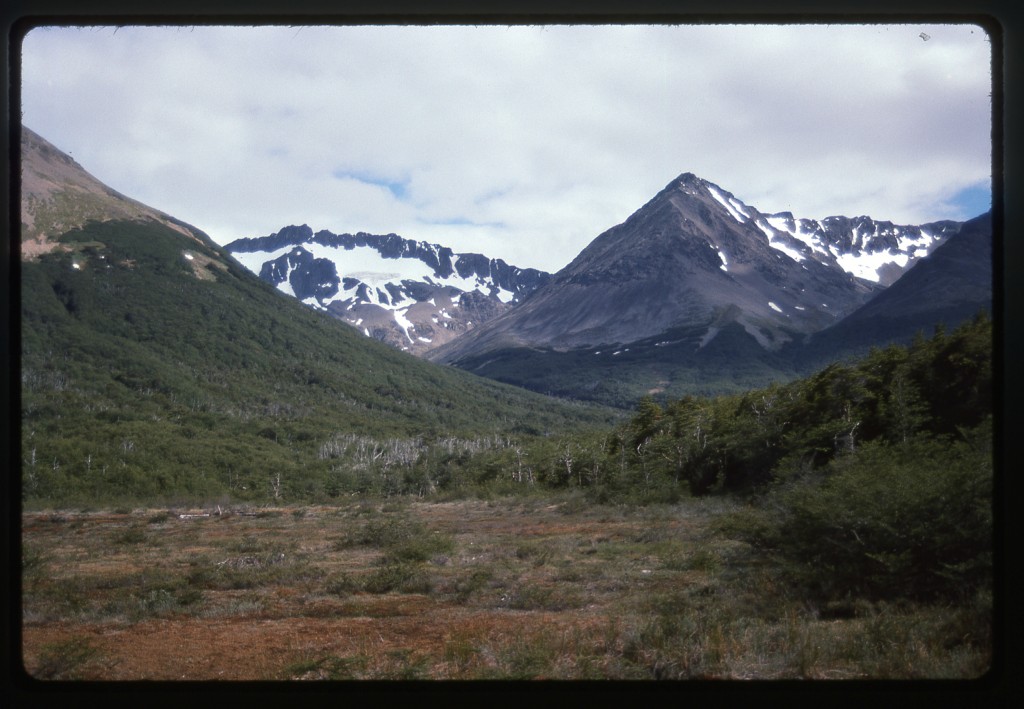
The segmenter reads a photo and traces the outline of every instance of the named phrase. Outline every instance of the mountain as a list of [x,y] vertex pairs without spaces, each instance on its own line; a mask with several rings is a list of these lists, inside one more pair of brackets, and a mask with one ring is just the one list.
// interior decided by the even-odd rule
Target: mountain
[[22,127],[21,150],[21,257],[31,259],[59,248],[55,236],[83,226],[89,221],[107,221],[116,219],[154,221],[178,232],[189,239],[198,239],[194,231],[168,215],[129,198],[108,187],[87,172],[72,158],[26,127]]
[[[106,189],[79,166],[26,129],[21,146],[24,212],[36,218],[22,233],[20,271],[21,466],[25,496],[47,494],[66,501],[102,494],[203,498],[230,492],[233,496],[264,495],[273,477],[290,494],[318,496],[329,479],[355,480],[356,471],[339,468],[334,453],[342,440],[377,450],[400,443],[418,452],[430,440],[444,440],[450,448],[463,438],[536,435],[610,421],[609,412],[555,400],[427,362],[360,335],[350,327],[283,294],[248,271],[203,232]],[[30,181],[56,186],[48,192],[28,188]],[[68,215],[43,221],[39,215]]]
[[808,368],[836,359],[840,352],[845,355],[861,353],[872,347],[894,343],[909,343],[918,332],[928,335],[936,325],[942,324],[950,329],[984,310],[991,314],[993,298],[993,235],[992,216],[989,212],[964,223],[959,231],[918,262],[893,285],[833,326],[813,335],[796,355],[808,362]]
[[533,269],[521,269],[476,253],[455,253],[448,247],[405,239],[397,235],[335,234],[325,230],[314,233],[308,225],[289,226],[270,236],[239,239],[224,247],[240,262],[263,279],[314,308],[323,310],[357,328],[362,333],[414,354],[423,354],[509,309],[550,279],[550,274]]
[[[689,173],[679,176],[623,223],[604,232],[524,303],[428,354],[430,359],[538,390],[603,400],[642,393],[753,385],[792,373],[792,363],[781,355],[811,334],[828,328],[859,307],[959,229],[959,223],[947,221],[915,226],[899,226],[866,218],[830,217],[821,221],[797,219],[788,213],[762,213],[713,183]],[[605,379],[613,372],[634,382],[612,395]],[[602,360],[617,356],[614,367]]]

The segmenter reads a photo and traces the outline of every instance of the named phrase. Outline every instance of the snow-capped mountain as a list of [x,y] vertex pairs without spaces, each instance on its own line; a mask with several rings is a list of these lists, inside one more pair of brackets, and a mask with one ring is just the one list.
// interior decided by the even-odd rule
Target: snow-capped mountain
[[356,327],[365,334],[417,355],[450,340],[512,307],[549,279],[551,275],[535,269],[521,269],[499,260],[472,253],[455,253],[448,247],[405,239],[397,235],[337,234],[324,230],[314,233],[308,225],[290,226],[266,237],[238,239],[224,247],[243,265],[283,291]]
[[824,329],[857,307],[959,228],[954,221],[918,226],[899,226],[866,218],[831,217],[820,222],[792,217],[789,213],[762,213],[715,184],[687,172],[676,179],[623,223],[603,233],[523,305],[430,355],[451,362],[481,351],[502,347],[541,346],[564,349],[634,342],[680,326],[704,328],[698,346],[705,346],[726,323],[737,322],[765,349],[775,349],[798,336]]
[[[828,328],[856,310],[960,229],[959,222],[945,221],[917,226],[901,226],[864,217],[831,217],[821,220],[797,219],[788,213],[766,213],[744,203],[719,186],[689,173],[679,176],[623,223],[604,232],[522,304],[461,337],[428,353],[428,358],[531,387],[531,371],[546,379],[535,387],[548,391],[557,360],[574,369],[572,379],[595,387],[606,374],[601,359],[611,357],[639,362],[652,373],[651,388],[661,389],[683,366],[691,380],[702,366],[720,368],[729,360],[740,371],[754,359],[789,366],[777,358],[811,334]],[[535,361],[540,350],[559,355],[543,366]],[[584,382],[583,368],[596,367],[593,381]]]

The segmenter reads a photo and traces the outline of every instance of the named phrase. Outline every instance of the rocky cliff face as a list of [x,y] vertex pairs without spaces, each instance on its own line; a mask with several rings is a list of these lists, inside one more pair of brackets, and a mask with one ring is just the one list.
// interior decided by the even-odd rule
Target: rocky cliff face
[[550,278],[549,274],[533,269],[522,269],[479,254],[454,252],[448,247],[405,239],[397,235],[335,234],[323,229],[314,234],[309,225],[289,226],[270,236],[236,240],[225,248],[260,277],[315,308],[326,311],[370,336],[419,355],[464,333],[514,306]]

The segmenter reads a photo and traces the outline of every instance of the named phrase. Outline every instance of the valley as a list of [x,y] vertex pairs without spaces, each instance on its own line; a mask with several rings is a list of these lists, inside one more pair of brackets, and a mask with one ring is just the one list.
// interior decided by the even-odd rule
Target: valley
[[[12,453],[20,518],[22,660],[28,676],[44,680],[702,679],[978,678],[991,668],[994,654],[995,508],[999,323],[992,320],[992,219],[898,228],[864,218],[811,222],[759,211],[693,174],[684,174],[624,223],[605,232],[558,274],[544,274],[392,235],[338,234],[296,226],[238,247],[239,259],[200,230],[109,190],[42,138],[26,130],[21,148],[26,179],[20,271],[20,427]],[[487,321],[465,320],[439,348],[402,352],[435,318],[475,308]],[[359,270],[347,272],[331,259],[359,250]],[[374,312],[380,337],[349,318]],[[401,323],[419,305],[421,325]]]

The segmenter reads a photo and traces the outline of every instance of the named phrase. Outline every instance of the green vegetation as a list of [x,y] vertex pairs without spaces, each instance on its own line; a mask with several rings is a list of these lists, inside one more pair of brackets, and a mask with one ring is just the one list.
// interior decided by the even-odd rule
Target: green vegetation
[[675,491],[673,485],[685,481],[696,496],[718,491],[749,494],[754,506],[730,521],[732,532],[778,560],[801,588],[824,601],[839,603],[858,598],[964,602],[991,587],[993,537],[992,324],[983,314],[949,334],[939,329],[931,339],[918,338],[912,346],[877,350],[850,366],[835,364],[810,377],[790,384],[714,399],[685,398],[662,408],[650,399],[642,401],[633,419],[619,434],[616,448],[640,469],[645,485]]
[[811,376],[794,382],[716,398],[684,397],[662,407],[649,397],[640,402],[632,420],[619,431],[616,448],[644,472],[646,484],[667,480],[687,482],[695,495],[718,489],[741,491],[818,472],[840,458],[858,455],[863,444],[899,447],[921,437],[943,448],[958,440],[970,440],[990,429],[993,400],[992,367],[992,322],[983,314],[949,334],[939,329],[931,339],[918,338],[910,347],[893,346],[872,352],[855,364],[833,364]]

